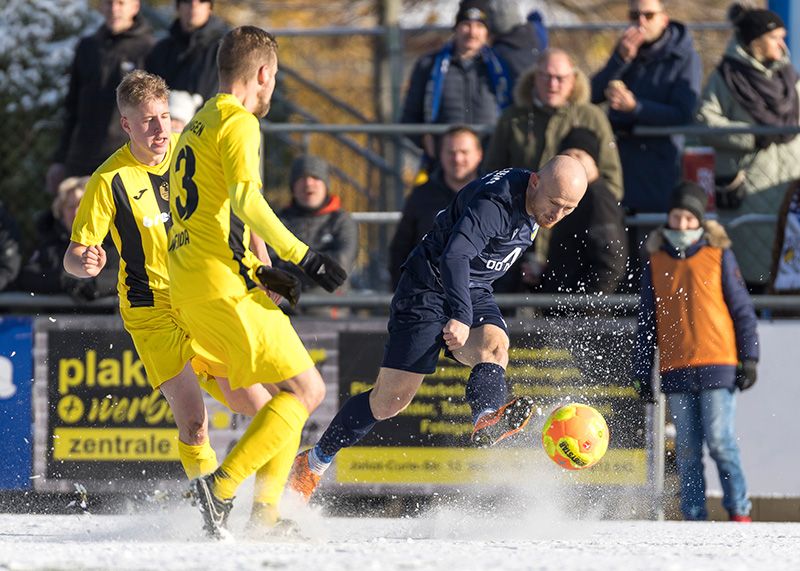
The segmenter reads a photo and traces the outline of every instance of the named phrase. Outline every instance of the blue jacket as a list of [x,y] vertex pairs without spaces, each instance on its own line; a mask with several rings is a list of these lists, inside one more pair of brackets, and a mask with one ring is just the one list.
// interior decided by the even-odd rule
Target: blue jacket
[[690,34],[683,24],[671,22],[662,37],[650,46],[641,48],[635,59],[627,63],[615,51],[604,68],[592,78],[592,103],[605,102],[604,92],[611,80],[622,80],[634,94],[638,102],[635,110],[629,113],[610,110],[609,119],[617,135],[619,152],[622,164],[625,190],[623,205],[633,210],[643,212],[667,212],[671,192],[678,180],[680,164],[680,146],[674,137],[636,137],[629,134],[634,126],[661,126],[684,125],[692,123],[701,90],[702,65]]
[[[656,230],[647,240],[648,259],[642,273],[637,335],[633,358],[633,378],[642,380],[651,379],[657,341],[656,316],[656,302],[649,256],[661,249],[674,258],[690,258],[707,246],[722,247],[722,289],[725,302],[732,318],[739,361],[759,359],[757,320],[752,302],[742,279],[736,259],[730,247],[730,241],[721,225],[713,221],[707,221],[704,225],[706,232],[699,242],[691,246],[682,254],[663,237],[662,229]],[[692,392],[721,388],[735,389],[736,366],[712,365],[671,370],[661,374],[661,390],[665,393]]]

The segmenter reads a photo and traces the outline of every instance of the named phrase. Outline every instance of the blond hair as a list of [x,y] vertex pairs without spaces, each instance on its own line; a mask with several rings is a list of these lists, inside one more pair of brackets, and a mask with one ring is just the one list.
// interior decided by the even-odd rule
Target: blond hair
[[129,109],[137,107],[145,102],[154,101],[161,101],[168,102],[169,96],[169,89],[166,83],[160,76],[149,73],[142,70],[135,70],[125,75],[116,90],[116,100],[119,111],[123,114],[123,109]]
[[70,195],[79,193],[83,194],[90,178],[88,175],[81,177],[70,177],[63,180],[58,187],[56,195],[51,205],[51,211],[55,219],[61,220],[61,209],[68,199]]
[[220,84],[229,84],[236,81],[245,81],[253,77],[261,66],[270,64],[277,60],[278,43],[274,36],[263,29],[253,26],[241,26],[230,31],[223,37],[217,56],[217,65]]

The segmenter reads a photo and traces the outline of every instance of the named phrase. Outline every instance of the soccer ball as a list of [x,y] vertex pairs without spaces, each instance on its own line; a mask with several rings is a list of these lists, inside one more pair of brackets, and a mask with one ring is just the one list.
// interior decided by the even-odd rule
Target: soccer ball
[[596,464],[605,454],[609,441],[609,430],[604,418],[596,409],[583,404],[571,403],[558,408],[551,413],[542,430],[542,441],[545,452],[559,466],[568,470],[581,470]]

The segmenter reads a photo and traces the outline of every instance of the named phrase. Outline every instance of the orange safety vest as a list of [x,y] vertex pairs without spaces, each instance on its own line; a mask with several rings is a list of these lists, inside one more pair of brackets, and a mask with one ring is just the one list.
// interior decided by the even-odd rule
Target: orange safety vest
[[682,368],[715,365],[736,365],[738,361],[734,324],[724,297],[722,286],[722,249],[709,246],[705,246],[687,259],[675,259],[662,249],[651,256],[651,268],[656,306],[656,319],[660,369],[661,373]]

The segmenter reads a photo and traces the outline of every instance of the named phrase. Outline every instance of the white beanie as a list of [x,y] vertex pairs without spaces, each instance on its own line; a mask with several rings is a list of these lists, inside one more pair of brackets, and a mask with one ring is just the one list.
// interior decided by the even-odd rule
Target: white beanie
[[189,123],[197,110],[203,102],[202,95],[190,93],[186,91],[171,91],[169,98],[169,106],[171,118],[181,121],[185,124]]

